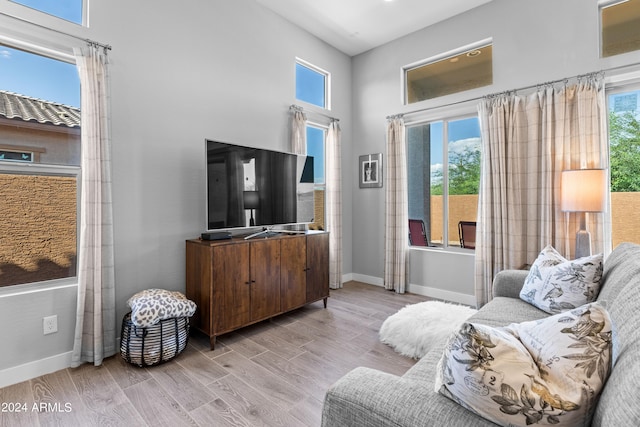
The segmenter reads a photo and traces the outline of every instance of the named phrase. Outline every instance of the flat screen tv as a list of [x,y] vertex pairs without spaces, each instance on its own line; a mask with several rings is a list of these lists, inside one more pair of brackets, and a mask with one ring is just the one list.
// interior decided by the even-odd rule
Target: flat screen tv
[[210,140],[206,140],[206,159],[207,231],[213,230],[258,227],[270,227],[275,225],[313,223],[314,210],[313,183],[313,157],[270,150],[237,145]]

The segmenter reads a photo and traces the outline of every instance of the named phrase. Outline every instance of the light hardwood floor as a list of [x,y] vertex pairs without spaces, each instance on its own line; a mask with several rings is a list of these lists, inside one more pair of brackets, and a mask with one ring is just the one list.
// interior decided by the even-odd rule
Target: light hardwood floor
[[[25,382],[0,389],[0,400],[9,411],[0,413],[1,426],[224,426],[316,426],[320,424],[322,403],[325,392],[332,383],[357,366],[366,366],[401,375],[416,362],[411,359],[401,356],[378,340],[378,330],[385,319],[407,304],[423,301],[428,298],[409,294],[399,295],[382,288],[350,281],[343,289],[331,291],[327,309],[319,302],[219,338],[214,352],[208,349],[208,338],[193,333],[184,352],[166,364],[144,369],[127,364],[119,354],[106,360],[102,367],[95,367],[88,364],[75,369],[66,369]],[[7,407],[8,403],[19,404],[22,411]]]

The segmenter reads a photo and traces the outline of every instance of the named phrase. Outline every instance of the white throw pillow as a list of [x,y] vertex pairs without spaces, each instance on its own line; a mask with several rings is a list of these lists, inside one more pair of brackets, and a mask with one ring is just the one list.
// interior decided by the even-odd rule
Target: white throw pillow
[[521,299],[551,314],[558,313],[575,308],[595,300],[599,292],[603,269],[603,254],[598,254],[573,260],[567,260],[558,253],[553,247],[549,245],[541,251],[531,268],[520,293]]
[[611,369],[612,339],[612,324],[606,309],[598,301],[570,311],[539,320],[495,328],[479,324],[466,323],[451,337],[438,365],[435,386],[437,391],[477,414],[498,424],[512,426],[540,425],[589,426],[597,401]]
[[176,317],[192,317],[197,307],[193,301],[189,300],[181,293],[177,291],[171,291],[160,289],[148,289],[137,293],[128,300],[128,305],[132,308],[131,320],[134,325],[140,327],[149,327],[154,325],[163,320]]

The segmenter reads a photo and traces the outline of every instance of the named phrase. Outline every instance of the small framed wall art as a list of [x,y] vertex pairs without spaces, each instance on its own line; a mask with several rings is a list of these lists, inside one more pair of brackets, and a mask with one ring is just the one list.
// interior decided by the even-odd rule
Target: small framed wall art
[[382,163],[382,153],[377,153],[359,156],[359,188],[377,188],[382,187],[382,178],[383,174]]

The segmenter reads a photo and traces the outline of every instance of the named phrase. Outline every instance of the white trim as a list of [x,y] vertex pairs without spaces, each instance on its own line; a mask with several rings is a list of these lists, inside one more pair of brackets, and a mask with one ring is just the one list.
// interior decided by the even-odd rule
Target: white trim
[[57,371],[71,367],[71,363],[72,351],[59,354],[47,358],[30,362],[17,366],[5,369],[0,371],[0,388],[6,387],[15,384]]
[[9,47],[23,50],[29,53],[35,54],[75,65],[76,61],[72,53],[69,53],[49,48],[36,44],[7,36],[3,34],[0,34],[0,43]]
[[449,291],[441,289],[429,287],[413,284],[409,284],[407,291],[411,293],[447,301],[468,305],[476,308],[476,297],[472,295]]
[[602,9],[607,7],[612,6],[616,4],[623,3],[628,1],[630,0],[599,0],[598,3],[598,8]]
[[[70,279],[63,279],[41,282],[35,282],[23,284],[6,286],[0,288],[0,298],[6,298],[41,292],[47,292],[69,288],[77,288],[78,284],[75,277]],[[69,282],[71,279],[74,282]]]
[[[407,292],[432,298],[463,304],[474,307],[476,306],[476,297],[472,295],[455,292],[414,284],[409,284],[407,288]],[[352,273],[350,279],[370,285],[382,287],[384,286],[383,279],[377,277]]]
[[384,287],[384,281],[383,279],[378,277],[365,275],[354,273],[351,274],[352,280],[372,285]]

